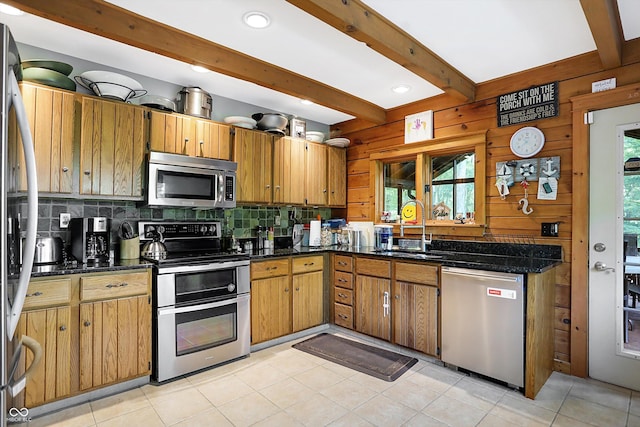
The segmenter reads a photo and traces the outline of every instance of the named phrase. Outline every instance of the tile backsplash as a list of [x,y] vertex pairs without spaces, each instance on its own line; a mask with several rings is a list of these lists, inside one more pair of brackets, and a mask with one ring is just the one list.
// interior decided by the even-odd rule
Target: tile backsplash
[[[195,210],[187,208],[153,208],[137,207],[135,202],[115,201],[98,201],[67,199],[52,199],[40,198],[38,210],[38,235],[43,236],[61,237],[66,243],[68,239],[68,230],[59,228],[59,221],[60,213],[70,213],[72,218],[102,216],[111,218],[112,241],[115,245],[118,241],[118,230],[123,222],[128,220],[137,231],[137,221],[144,220],[214,221],[220,221],[223,226],[223,232],[227,235],[231,233],[238,238],[251,237],[254,230],[258,225],[266,227],[274,227],[274,235],[279,236],[292,234],[292,225],[296,222],[306,223],[320,215],[324,219],[331,218],[331,208],[319,208],[243,206],[232,209],[220,210]],[[276,219],[279,215],[281,224],[276,225]],[[26,212],[26,205],[21,211]]]

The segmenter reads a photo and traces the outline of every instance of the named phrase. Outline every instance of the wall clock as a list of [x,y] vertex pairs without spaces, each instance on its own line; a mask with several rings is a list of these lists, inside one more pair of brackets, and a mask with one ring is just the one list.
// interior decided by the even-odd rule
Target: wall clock
[[517,156],[523,158],[532,157],[541,151],[545,142],[545,138],[543,132],[539,129],[535,127],[523,127],[515,132],[512,136],[510,142],[510,150]]

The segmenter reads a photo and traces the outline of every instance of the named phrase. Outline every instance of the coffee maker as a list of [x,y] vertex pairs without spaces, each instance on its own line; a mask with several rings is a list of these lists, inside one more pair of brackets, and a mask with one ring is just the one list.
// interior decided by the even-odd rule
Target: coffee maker
[[110,219],[103,217],[91,217],[87,218],[72,218],[69,225],[71,237],[71,254],[80,262],[84,264],[103,263],[109,262],[110,244]]

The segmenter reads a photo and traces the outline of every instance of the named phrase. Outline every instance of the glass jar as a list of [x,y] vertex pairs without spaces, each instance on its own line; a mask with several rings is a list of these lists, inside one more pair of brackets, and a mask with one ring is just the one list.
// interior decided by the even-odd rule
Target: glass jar
[[331,230],[330,225],[329,223],[322,223],[321,234],[321,244],[324,248],[325,247],[331,246],[332,242],[332,234]]

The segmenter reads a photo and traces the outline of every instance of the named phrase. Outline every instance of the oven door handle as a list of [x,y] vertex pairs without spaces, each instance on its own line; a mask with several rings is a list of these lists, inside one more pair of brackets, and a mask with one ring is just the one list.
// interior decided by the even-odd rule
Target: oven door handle
[[240,260],[242,261],[216,262],[212,262],[204,264],[189,265],[185,265],[173,267],[167,267],[161,266],[159,273],[162,274],[181,273],[185,273],[207,271],[213,271],[233,268],[247,266],[249,265],[249,260]]
[[229,305],[236,303],[240,303],[250,299],[250,294],[244,294],[232,299],[204,304],[198,305],[193,305],[181,307],[170,308],[166,307],[162,308],[158,308],[158,316],[190,312],[198,311],[221,307]]

